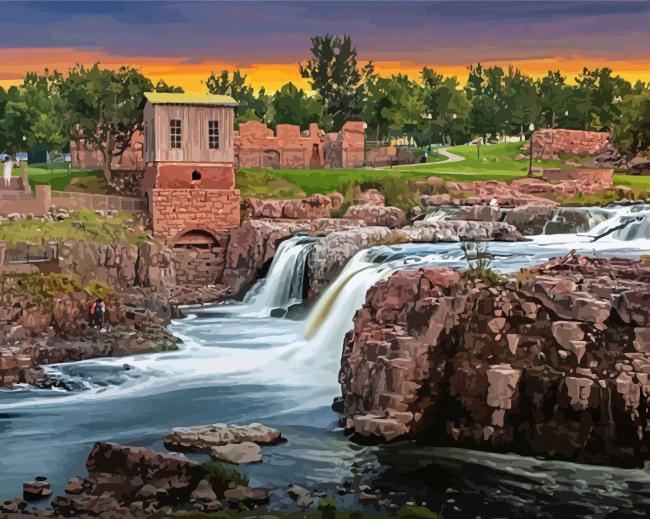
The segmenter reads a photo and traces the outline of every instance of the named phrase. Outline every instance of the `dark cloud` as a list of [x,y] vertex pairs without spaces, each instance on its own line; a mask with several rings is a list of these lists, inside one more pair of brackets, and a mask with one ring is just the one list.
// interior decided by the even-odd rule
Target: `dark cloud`
[[422,61],[426,60],[444,63],[465,63],[479,59],[506,59],[514,54],[522,58],[562,56],[574,53],[615,59],[640,57],[650,52],[650,2],[546,2],[521,0],[517,2],[486,1],[480,2],[333,2],[96,2],[20,2],[0,5],[3,9],[0,47],[68,47],[102,51],[119,55],[181,58],[191,62],[207,60],[226,60],[240,63],[293,62],[307,55],[310,36],[327,32],[351,34],[365,59]]

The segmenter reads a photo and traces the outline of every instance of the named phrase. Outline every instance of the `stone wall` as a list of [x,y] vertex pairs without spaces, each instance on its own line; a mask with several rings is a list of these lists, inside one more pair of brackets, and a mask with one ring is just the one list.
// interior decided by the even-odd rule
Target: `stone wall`
[[51,189],[49,185],[39,185],[35,186],[35,192],[33,196],[28,184],[26,190],[21,187],[14,189],[0,189],[0,215],[5,216],[12,214],[31,214],[37,216],[41,216],[47,213],[52,205],[51,196]]
[[181,285],[191,285],[200,284],[211,285],[221,281],[225,265],[225,248],[221,247],[202,248],[194,247],[175,247],[173,250],[173,259],[175,266],[177,283]]
[[297,125],[279,124],[274,131],[258,121],[249,121],[239,125],[239,131],[235,132],[235,166],[244,168],[303,169],[363,167],[364,161],[365,130],[362,122],[346,122],[339,133],[327,133],[318,127],[318,123],[312,123],[307,131],[301,132]]
[[533,144],[533,153],[535,158],[554,159],[558,159],[560,153],[571,155],[586,156],[597,155],[599,151],[603,148],[610,138],[610,134],[606,132],[597,132],[576,130],[560,129],[552,129],[544,128],[534,132],[532,140]]
[[650,368],[650,261],[608,260],[571,256],[520,273],[514,278],[494,286],[466,283],[457,272],[447,268],[429,268],[397,272],[368,291],[364,307],[355,316],[354,329],[345,339],[340,378],[343,396],[340,403],[346,428],[360,437],[388,440],[409,437],[432,444],[511,452],[584,462],[638,465],[650,458],[650,405],[648,379]]
[[216,239],[224,231],[238,226],[240,222],[240,195],[238,190],[202,189],[152,189],[151,205],[154,234],[155,238],[167,241],[172,241],[185,233],[197,230],[206,231]]
[[[111,167],[115,170],[130,171],[138,171],[143,170],[145,165],[143,156],[144,136],[141,132],[136,132],[133,136],[130,145],[121,156],[113,158]],[[104,163],[104,159],[101,152],[83,142],[79,143],[70,140],[70,148],[72,167],[74,169],[103,169]]]
[[254,218],[293,219],[306,219],[329,218],[333,207],[333,203],[331,198],[320,194],[316,194],[304,199],[270,200],[264,200],[253,197],[248,198],[246,201],[247,210],[250,217]]

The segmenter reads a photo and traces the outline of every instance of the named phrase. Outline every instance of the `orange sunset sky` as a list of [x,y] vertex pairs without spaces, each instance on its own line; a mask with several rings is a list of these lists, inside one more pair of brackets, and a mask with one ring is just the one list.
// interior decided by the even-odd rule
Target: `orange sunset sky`
[[0,86],[18,84],[26,71],[48,68],[64,70],[76,63],[91,64],[97,61],[110,68],[126,64],[138,67],[154,81],[161,78],[190,92],[206,91],[202,83],[212,71],[241,69],[254,86],[275,90],[288,81],[309,88],[299,77],[297,63],[309,56],[310,36],[323,33],[350,34],[358,48],[360,60],[372,60],[381,75],[403,72],[415,77],[424,65],[447,75],[458,75],[464,83],[468,64],[481,60],[484,64],[515,65],[536,78],[558,68],[572,78],[583,66],[598,67],[607,66],[628,79],[650,81],[650,4],[641,2],[340,2],[315,2],[25,2],[4,4],[8,20],[2,24],[6,29],[0,39]]

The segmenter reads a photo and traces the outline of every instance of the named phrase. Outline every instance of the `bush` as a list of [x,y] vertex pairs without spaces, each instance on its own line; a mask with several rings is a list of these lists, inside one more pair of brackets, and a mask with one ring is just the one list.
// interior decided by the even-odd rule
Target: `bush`
[[492,261],[487,245],[480,242],[462,242],[461,247],[469,267],[463,273],[463,278],[475,286],[477,281],[481,281],[489,286],[497,284],[501,281],[501,277],[497,272],[490,268]]
[[230,483],[235,483],[236,485],[247,486],[249,485],[249,480],[247,476],[241,473],[235,468],[216,461],[210,460],[212,461],[205,462],[202,466],[206,472],[206,479],[210,482],[217,495],[222,495],[223,493],[228,487]]

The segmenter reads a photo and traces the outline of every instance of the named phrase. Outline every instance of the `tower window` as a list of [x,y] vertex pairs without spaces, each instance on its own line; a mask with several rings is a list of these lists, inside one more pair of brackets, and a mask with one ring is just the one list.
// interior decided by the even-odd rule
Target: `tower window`
[[201,174],[199,171],[195,170],[192,173],[192,181],[196,181],[201,180]]
[[208,123],[208,139],[209,149],[219,149],[219,124],[217,120],[209,120]]
[[175,119],[170,119],[170,147],[173,149],[180,149],[182,140],[181,125],[181,120]]

